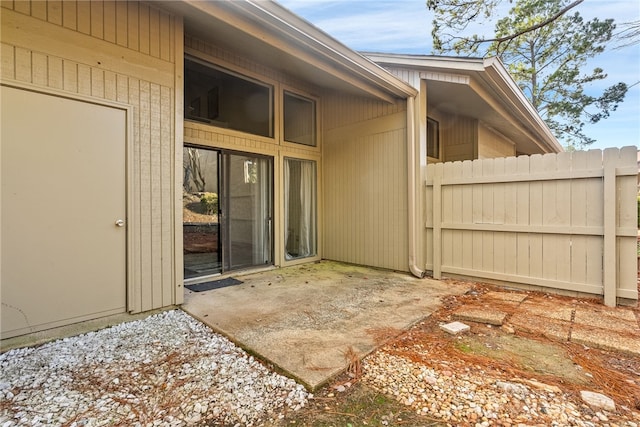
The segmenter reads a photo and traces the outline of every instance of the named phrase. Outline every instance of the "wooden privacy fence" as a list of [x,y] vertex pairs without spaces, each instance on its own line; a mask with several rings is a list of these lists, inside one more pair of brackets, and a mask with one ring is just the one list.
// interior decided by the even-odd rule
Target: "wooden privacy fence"
[[615,306],[618,298],[638,300],[636,272],[637,213],[636,202],[638,169],[636,147],[612,149],[467,161],[428,165],[426,186],[427,265],[436,279],[446,273],[560,290],[602,295],[606,305]]

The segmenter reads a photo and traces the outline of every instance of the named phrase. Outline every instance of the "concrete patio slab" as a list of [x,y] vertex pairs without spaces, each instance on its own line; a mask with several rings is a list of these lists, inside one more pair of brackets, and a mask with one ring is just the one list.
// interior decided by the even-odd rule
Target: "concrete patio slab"
[[346,368],[345,352],[351,347],[362,357],[375,349],[381,335],[398,334],[428,316],[440,307],[443,296],[464,294],[470,287],[460,284],[451,284],[428,279],[419,279],[406,274],[326,261],[279,269],[235,277],[245,282],[239,285],[197,293],[186,290],[183,309],[249,351],[272,363],[313,390],[324,384]]

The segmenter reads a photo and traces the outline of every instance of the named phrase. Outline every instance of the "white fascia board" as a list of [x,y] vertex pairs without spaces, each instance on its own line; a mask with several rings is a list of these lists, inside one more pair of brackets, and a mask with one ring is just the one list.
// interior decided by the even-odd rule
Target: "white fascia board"
[[486,75],[490,80],[491,86],[498,89],[502,92],[502,99],[508,100],[512,107],[514,113],[518,112],[522,119],[529,123],[533,129],[540,137],[545,146],[552,152],[563,152],[563,148],[547,125],[516,83],[506,69],[498,57],[492,57],[484,60]]
[[273,1],[233,0],[225,2],[238,9],[248,14],[275,33],[292,40],[312,51],[318,61],[328,62],[335,67],[341,67],[371,85],[379,87],[397,97],[404,98],[417,95],[417,91],[407,83],[389,73],[377,64],[354,51],[300,17]]
[[[381,64],[420,71],[420,77],[424,79],[442,81],[453,84],[466,84],[480,96],[486,99],[501,115],[510,120],[526,134],[530,134],[532,139],[543,151],[556,152],[564,151],[562,147],[546,124],[515,82],[499,59],[495,57],[485,59],[403,54],[374,53],[362,52],[371,60]],[[495,94],[496,99],[505,103],[508,109],[504,109],[491,101],[487,92],[473,81],[479,80]],[[514,119],[528,127],[528,132],[517,125]]]
[[417,70],[428,69],[438,69],[454,71],[476,71],[481,72],[485,70],[482,58],[468,58],[440,56],[422,55],[362,52],[360,52],[365,56],[376,63],[381,64],[385,64],[409,68]]

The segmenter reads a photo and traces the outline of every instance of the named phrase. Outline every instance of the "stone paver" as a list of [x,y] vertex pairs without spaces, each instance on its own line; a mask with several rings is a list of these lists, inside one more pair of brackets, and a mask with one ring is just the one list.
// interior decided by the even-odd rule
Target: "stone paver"
[[571,341],[588,346],[602,349],[619,351],[630,354],[640,356],[640,335],[636,336],[629,334],[626,335],[613,333],[609,330],[582,326],[577,324],[573,326],[571,337]]
[[533,333],[540,334],[554,340],[565,341],[568,339],[571,325],[570,321],[565,321],[551,318],[547,318],[524,311],[522,311],[510,317],[509,322],[517,329],[521,329]]
[[470,326],[460,322],[455,321],[457,322],[452,322],[447,324],[441,325],[440,326],[441,329],[450,334],[455,335],[460,333],[465,332],[470,330]]
[[453,317],[457,319],[494,325],[498,326],[502,325],[507,315],[508,314],[491,308],[468,307],[464,307],[453,313]]
[[559,320],[571,321],[574,309],[573,304],[567,303],[563,301],[553,300],[549,301],[540,298],[536,299],[528,299],[521,304],[518,309],[521,312],[537,316]]
[[484,295],[484,298],[488,299],[501,301],[508,302],[521,303],[527,298],[527,294],[522,293],[504,292],[489,292]]
[[601,308],[597,308],[577,306],[575,314],[575,323],[599,328],[609,330],[614,330],[627,333],[635,330],[640,340],[640,329],[634,313],[630,310],[621,308],[611,309],[605,307]]

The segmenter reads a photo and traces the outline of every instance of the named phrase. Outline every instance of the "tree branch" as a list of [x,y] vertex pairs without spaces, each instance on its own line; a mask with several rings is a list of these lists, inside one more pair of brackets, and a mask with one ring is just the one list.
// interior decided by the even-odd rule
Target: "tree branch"
[[571,9],[581,4],[585,0],[577,0],[572,3],[566,6],[552,16],[539,23],[510,35],[491,39],[481,39],[473,41],[474,45],[490,42],[494,42],[498,43],[498,45],[506,41],[511,40],[520,36],[536,30],[545,26],[553,22],[558,19]]

